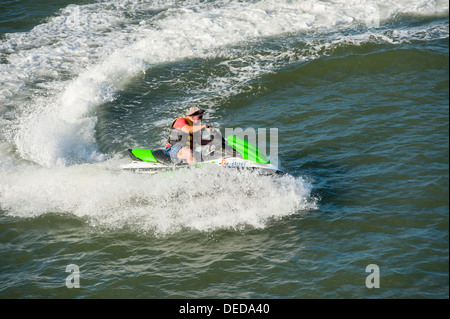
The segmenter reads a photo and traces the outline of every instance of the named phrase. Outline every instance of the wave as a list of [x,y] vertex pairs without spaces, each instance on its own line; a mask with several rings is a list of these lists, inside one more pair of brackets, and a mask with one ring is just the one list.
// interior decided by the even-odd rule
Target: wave
[[73,216],[84,220],[91,226],[105,231],[121,229],[160,236],[176,233],[184,229],[195,231],[206,232],[222,229],[264,228],[274,220],[318,208],[316,200],[311,197],[311,183],[300,177],[295,178],[288,175],[274,178],[255,175],[249,172],[240,172],[213,167],[206,167],[155,176],[137,175],[132,173],[118,172],[112,173],[108,166],[86,164],[67,168],[48,169],[44,168],[25,168],[18,173],[15,171],[3,172],[0,187],[0,207],[8,212],[8,215],[23,218],[32,218],[50,213]]
[[[158,122],[164,127],[172,115],[194,101],[202,103],[213,113],[229,98],[248,91],[256,80],[299,63],[319,60],[323,57],[335,55],[343,47],[361,48],[368,45],[391,45],[448,38],[448,22],[393,26],[400,15],[410,14],[428,17],[448,16],[448,3],[429,1],[378,2],[372,1],[226,1],[128,1],[109,0],[96,3],[68,6],[28,32],[5,34],[0,40],[0,210],[11,216],[30,218],[47,214],[67,214],[87,221],[91,226],[103,229],[122,229],[162,235],[175,233],[183,229],[206,231],[219,229],[264,228],[274,219],[317,209],[317,200],[311,195],[313,183],[301,177],[286,176],[273,178],[242,174],[229,170],[213,171],[203,168],[178,174],[150,177],[116,171],[122,160],[121,154],[106,154],[100,150],[97,132],[101,108],[116,100],[136,80],[152,78],[152,71],[157,68],[171,69],[171,65],[190,60],[209,65],[209,72],[201,67],[195,82],[183,83],[183,95],[163,111],[169,115]],[[381,28],[368,25],[377,21],[368,19],[374,13],[373,8],[379,8]],[[182,77],[168,77],[165,84],[172,86],[184,81]],[[161,82],[159,78],[151,81],[148,95]],[[314,72],[306,66],[301,72]]]
[[[113,101],[118,93],[139,73],[145,73],[154,66],[190,58],[209,58],[223,55],[227,47],[244,43],[253,43],[266,38],[298,34],[305,37],[306,47],[296,58],[313,59],[326,53],[327,48],[347,41],[364,42],[374,36],[380,41],[409,41],[416,34],[422,34],[423,28],[416,30],[397,30],[390,36],[367,26],[375,15],[382,22],[403,14],[442,16],[448,13],[448,4],[441,1],[422,1],[382,2],[353,0],[343,1],[258,1],[243,2],[233,1],[188,1],[181,4],[176,1],[147,2],[110,0],[105,2],[81,5],[69,5],[48,21],[24,33],[7,34],[0,47],[4,63],[0,64],[0,72],[2,76],[0,97],[4,110],[2,139],[7,139],[15,145],[21,157],[46,167],[67,166],[88,162],[104,161],[107,157],[99,151],[95,140],[96,108],[105,103]],[[213,79],[216,90],[236,92],[228,88],[239,88],[241,84],[262,74],[271,72],[298,53],[289,48],[256,58],[253,54],[241,56],[221,63],[231,71],[232,77]],[[239,59],[254,62],[244,68],[234,68]],[[336,34],[336,30],[361,30],[365,30],[351,35]],[[448,37],[448,26],[441,31],[441,36]]]

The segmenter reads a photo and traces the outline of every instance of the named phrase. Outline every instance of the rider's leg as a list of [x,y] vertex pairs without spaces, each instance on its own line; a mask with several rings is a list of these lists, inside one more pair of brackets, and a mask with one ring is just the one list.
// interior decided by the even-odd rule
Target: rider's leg
[[185,159],[189,165],[195,164],[195,162],[192,150],[188,147],[183,147],[178,151],[177,156],[180,159]]

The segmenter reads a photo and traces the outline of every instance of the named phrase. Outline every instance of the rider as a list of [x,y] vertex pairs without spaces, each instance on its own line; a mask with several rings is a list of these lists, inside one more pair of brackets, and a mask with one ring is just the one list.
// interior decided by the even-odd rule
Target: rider
[[201,129],[208,129],[210,132],[213,129],[211,125],[201,124],[202,119],[205,111],[193,105],[188,111],[185,117],[178,117],[172,122],[167,143],[166,150],[167,155],[174,159],[182,159],[186,160],[188,164],[195,164],[193,153],[194,145],[194,141],[201,141],[201,145],[205,145],[212,141],[210,140],[201,140]]

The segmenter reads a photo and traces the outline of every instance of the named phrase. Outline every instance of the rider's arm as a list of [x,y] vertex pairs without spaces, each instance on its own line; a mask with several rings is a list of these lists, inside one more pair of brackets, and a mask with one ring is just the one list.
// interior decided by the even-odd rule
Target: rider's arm
[[201,124],[203,125],[193,125],[195,126],[184,125],[180,130],[186,133],[187,133],[191,134],[199,131],[206,128],[209,128],[210,126],[206,124]]

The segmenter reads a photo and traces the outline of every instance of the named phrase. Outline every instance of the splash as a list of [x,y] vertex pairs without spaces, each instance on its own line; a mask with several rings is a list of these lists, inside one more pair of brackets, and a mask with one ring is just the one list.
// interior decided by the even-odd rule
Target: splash
[[[104,229],[129,229],[160,234],[170,234],[186,228],[201,231],[246,227],[264,228],[272,220],[316,208],[316,201],[311,196],[312,185],[300,177],[285,176],[274,179],[225,171],[206,172],[203,168],[181,174],[150,177],[111,171],[111,166],[118,167],[99,148],[96,138],[97,110],[110,102],[139,74],[144,73],[156,66],[185,59],[204,59],[222,57],[219,67],[224,73],[209,75],[204,85],[189,92],[198,97],[207,92],[231,96],[244,92],[246,83],[295,62],[319,57],[346,43],[357,45],[373,41],[394,44],[431,38],[448,38],[448,24],[438,27],[419,26],[402,30],[378,29],[367,26],[367,19],[377,8],[380,25],[403,16],[448,16],[448,2],[441,1],[341,1],[182,1],[170,1],[107,0],[98,3],[68,6],[29,32],[4,35],[0,44],[0,209],[11,215],[29,218],[50,213],[65,214],[85,219],[90,225]],[[303,38],[304,49],[283,44],[275,49],[247,50],[246,46],[277,37]]]
[[0,198],[1,208],[7,211],[9,215],[25,218],[32,218],[50,213],[65,214],[84,219],[90,226],[105,230],[127,229],[145,234],[164,235],[171,234],[184,230],[207,232],[223,229],[265,228],[270,221],[317,208],[317,203],[311,195],[312,184],[299,177],[295,178],[288,175],[276,177],[262,176],[249,172],[240,172],[215,166],[190,169],[183,171],[152,176],[121,172],[112,174],[108,167],[97,164],[85,164],[66,168],[52,169],[42,168],[38,169],[30,168],[23,170],[18,175],[16,172],[2,173],[3,180],[0,186]]
[[[46,167],[63,166],[102,161],[106,158],[99,150],[95,140],[96,110],[106,103],[114,100],[116,95],[138,74],[161,64],[188,58],[205,58],[218,56],[227,46],[300,32],[328,32],[332,30],[367,26],[367,20],[376,11],[381,23],[402,14],[433,15],[448,15],[448,4],[442,1],[388,1],[378,5],[376,1],[367,0],[303,1],[253,1],[249,2],[233,1],[186,1],[181,8],[178,1],[124,1],[111,0],[99,3],[80,5],[69,5],[47,22],[37,26],[31,32],[6,35],[0,47],[7,63],[0,64],[1,82],[0,102],[9,103],[14,110],[11,120],[1,119],[4,130],[12,133],[2,133],[15,144],[21,157]],[[276,68],[280,64],[258,60],[249,64],[253,67],[236,70],[235,65],[242,58],[236,57],[222,64],[234,75],[233,79],[213,78],[216,91],[229,90],[230,94],[234,94],[240,90],[229,89]],[[323,44],[318,46],[311,40],[308,56],[313,58],[323,51]],[[278,53],[273,53],[274,60],[284,58]],[[374,34],[370,31],[364,36],[365,40]]]

